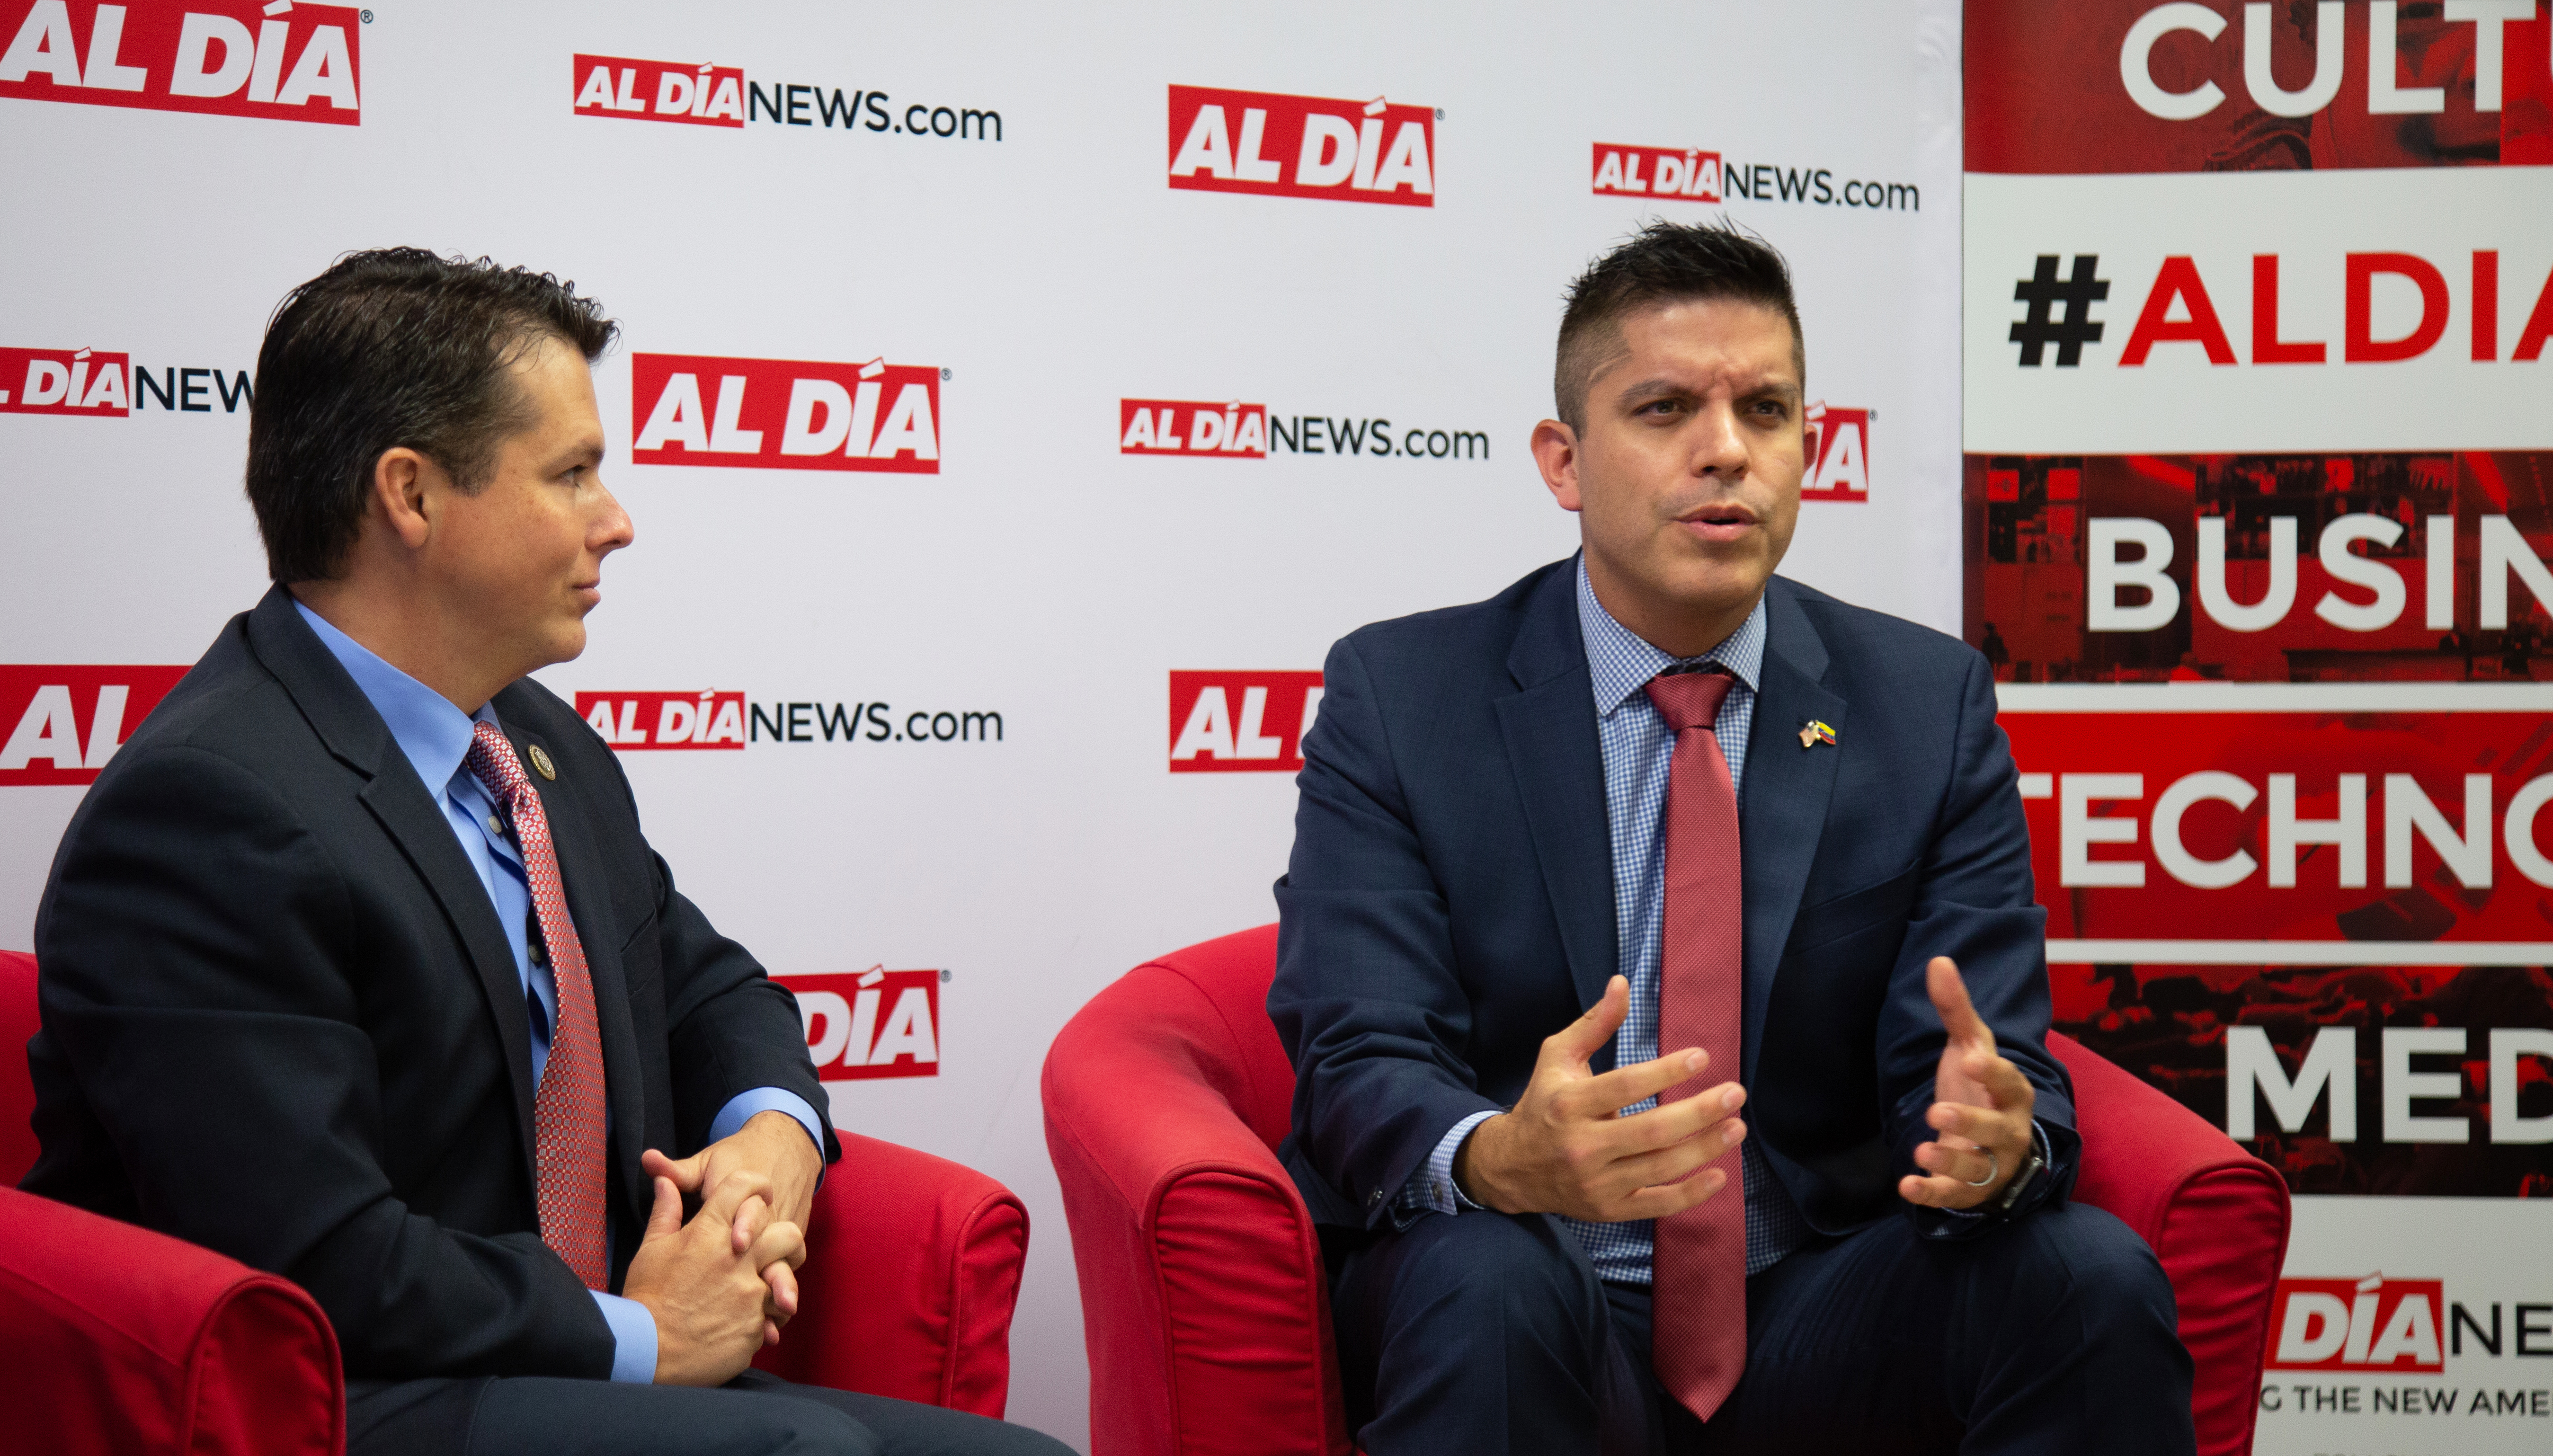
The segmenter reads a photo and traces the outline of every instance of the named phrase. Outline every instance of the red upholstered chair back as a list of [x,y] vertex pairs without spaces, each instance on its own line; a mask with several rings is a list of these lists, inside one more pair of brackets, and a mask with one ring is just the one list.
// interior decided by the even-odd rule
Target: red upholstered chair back
[[[1193,946],[1143,964],[1095,996],[1055,1039],[1043,1075],[1048,1136],[1071,1229],[1091,1363],[1093,1456],[1163,1456],[1253,1452],[1336,1456],[1348,1452],[1320,1260],[1308,1213],[1273,1153],[1289,1126],[1292,1071],[1264,1007],[1276,959],[1273,925]],[[2122,1218],[2155,1248],[2175,1288],[2181,1335],[2196,1364],[2193,1411],[2204,1456],[2239,1456],[2250,1449],[2270,1309],[2287,1239],[2288,1199],[2282,1179],[2202,1119],[2066,1037],[2049,1040],[2073,1076],[2087,1153],[2074,1197]]]
[[1156,967],[1195,988],[1198,1003],[1173,1001],[1163,1007],[1163,1030],[1175,1034],[1196,1061],[1200,1075],[1273,1153],[1289,1132],[1294,1071],[1266,1008],[1276,962],[1276,927],[1269,926],[1203,943],[1157,961]]
[[30,952],[0,952],[0,1185],[14,1186],[33,1166],[40,1148],[30,1123],[35,1100],[26,1055],[27,1044],[40,1027],[37,993],[37,961]]

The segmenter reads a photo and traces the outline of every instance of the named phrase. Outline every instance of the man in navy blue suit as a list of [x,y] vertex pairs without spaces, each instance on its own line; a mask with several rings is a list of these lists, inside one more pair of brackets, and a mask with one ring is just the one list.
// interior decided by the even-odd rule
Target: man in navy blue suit
[[1773,250],[1730,229],[1653,225],[1591,268],[1573,287],[1557,343],[1557,418],[1536,426],[1534,455],[1557,504],[1580,516],[1583,549],[1483,603],[1366,626],[1332,649],[1319,722],[1308,737],[1270,1011],[1298,1070],[1286,1163],[1323,1231],[1351,1421],[1366,1452],[1852,1450],[2190,1452],[2189,1370],[2169,1287],[2151,1251],[2116,1218],[2067,1200],[2081,1153],[2065,1069],[2043,1046],[2051,1008],[2021,802],[1985,660],[1957,641],[1773,576],[1797,524],[1804,460],[1804,346],[1787,269]]

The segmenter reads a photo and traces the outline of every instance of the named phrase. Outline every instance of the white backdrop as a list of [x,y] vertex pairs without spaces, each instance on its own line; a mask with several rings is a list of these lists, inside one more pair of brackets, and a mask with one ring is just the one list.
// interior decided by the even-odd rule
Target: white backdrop
[[[1301,5],[1258,14],[1126,4],[1101,17],[1031,5],[424,5],[287,9],[289,60],[316,24],[353,26],[359,125],[324,97],[196,115],[165,107],[174,11],[261,18],[234,0],[134,7],[116,63],[144,69],[142,93],[99,90],[93,0],[58,6],[88,73],[47,60],[46,4],[0,0],[0,41],[34,35],[0,71],[0,350],[124,352],[135,372],[249,369],[274,302],[348,248],[408,243],[554,271],[606,301],[627,334],[598,374],[615,489],[638,524],[635,548],[612,559],[586,656],[540,675],[560,693],[741,691],[746,699],[999,713],[1000,741],[787,743],[626,757],[649,831],[690,895],[778,973],[944,967],[937,1074],[836,1084],[837,1121],[982,1168],[1027,1198],[1035,1228],[1014,1339],[1013,1417],[1083,1442],[1086,1375],[1070,1252],[1041,1130],[1036,1074],[1050,1037],[1099,987],[1146,956],[1269,919],[1290,837],[1290,775],[1169,773],[1165,725],[1171,670],[1306,671],[1358,623],[1488,596],[1576,541],[1534,475],[1525,441],[1549,406],[1550,343],[1568,278],[1644,217],[1736,217],[1787,252],[1799,276],[1814,399],[1870,412],[1868,500],[1807,506],[1788,570],[1844,598],[1958,628],[1958,7],[1947,0],[1628,7]],[[146,404],[122,419],[0,410],[0,665],[185,665],[266,586],[239,475],[247,416]],[[629,464],[635,354],[936,366],[941,459],[935,475]],[[1435,108],[1430,207],[1171,188],[1165,98],[1177,85]],[[687,127],[576,109],[577,55],[741,69],[746,83],[862,91],[1001,115],[999,141],[779,124]],[[1488,458],[1142,459],[1117,448],[1121,399],[1250,400],[1273,412],[1485,433]],[[0,768],[0,945],[25,946],[51,850],[81,790]],[[1596,144],[1711,152],[1763,195],[1709,203],[1594,193]],[[1794,196],[1817,172],[1912,187],[1878,210]],[[19,723],[43,674],[0,668],[0,732]]]

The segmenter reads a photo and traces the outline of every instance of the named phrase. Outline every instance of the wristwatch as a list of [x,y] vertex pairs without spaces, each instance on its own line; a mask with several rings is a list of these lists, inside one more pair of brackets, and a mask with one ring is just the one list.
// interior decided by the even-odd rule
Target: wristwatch
[[2009,1213],[2026,1189],[2047,1165],[2044,1153],[2044,1133],[2034,1124],[2033,1148],[2030,1157],[2009,1183],[2005,1192],[1995,1205],[1999,1213]]

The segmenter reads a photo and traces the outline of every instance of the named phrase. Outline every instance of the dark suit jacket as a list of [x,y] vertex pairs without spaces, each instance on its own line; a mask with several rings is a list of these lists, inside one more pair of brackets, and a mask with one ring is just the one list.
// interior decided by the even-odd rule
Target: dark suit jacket
[[[1318,1221],[1373,1228],[1450,1126],[1474,1112],[1508,1107],[1522,1094],[1542,1042],[1597,1000],[1617,965],[1615,891],[1597,714],[1577,612],[1574,558],[1539,570],[1489,602],[1369,625],[1339,642],[1327,660],[1322,711],[1306,741],[1290,872],[1278,882],[1280,960],[1268,1005],[1297,1070],[1291,1132],[1280,1153]],[[1986,663],[1956,640],[1775,577],[1767,591],[1767,642],[1741,792],[1744,998],[1741,1062],[1750,1133],[1811,1225],[1833,1234],[1906,1206],[1894,1190],[1922,1141],[1944,1032],[1925,990],[1924,964],[1937,953],[1954,956],[2002,1051],[2032,1080],[2058,1174],[2027,1190],[2026,1207],[2063,1191],[2077,1149],[2068,1077],[2042,1042],[2050,1021],[2041,910],[2034,903],[2026,826]],[[1797,730],[1813,718],[1836,728],[1838,743],[1803,749]],[[1927,1232],[1961,1233],[1985,1224],[1931,1216]]]
[[[67,829],[37,916],[43,1029],[30,1045],[43,1152],[25,1188],[177,1236],[293,1280],[314,1295],[333,1323],[350,1379],[495,1375],[609,1378],[610,1330],[576,1275],[540,1240],[533,1194],[531,1070],[525,1001],[505,931],[448,822],[367,699],[278,589],[237,618],[101,773]],[[629,788],[610,748],[554,695],[524,679],[494,700],[518,754],[539,743],[558,769],[555,782],[535,775],[595,990],[611,1121],[608,1189],[617,1289],[651,1201],[640,1151],[690,1154],[728,1098],[754,1086],[781,1086],[824,1108],[793,998],[682,896],[642,836]]]

